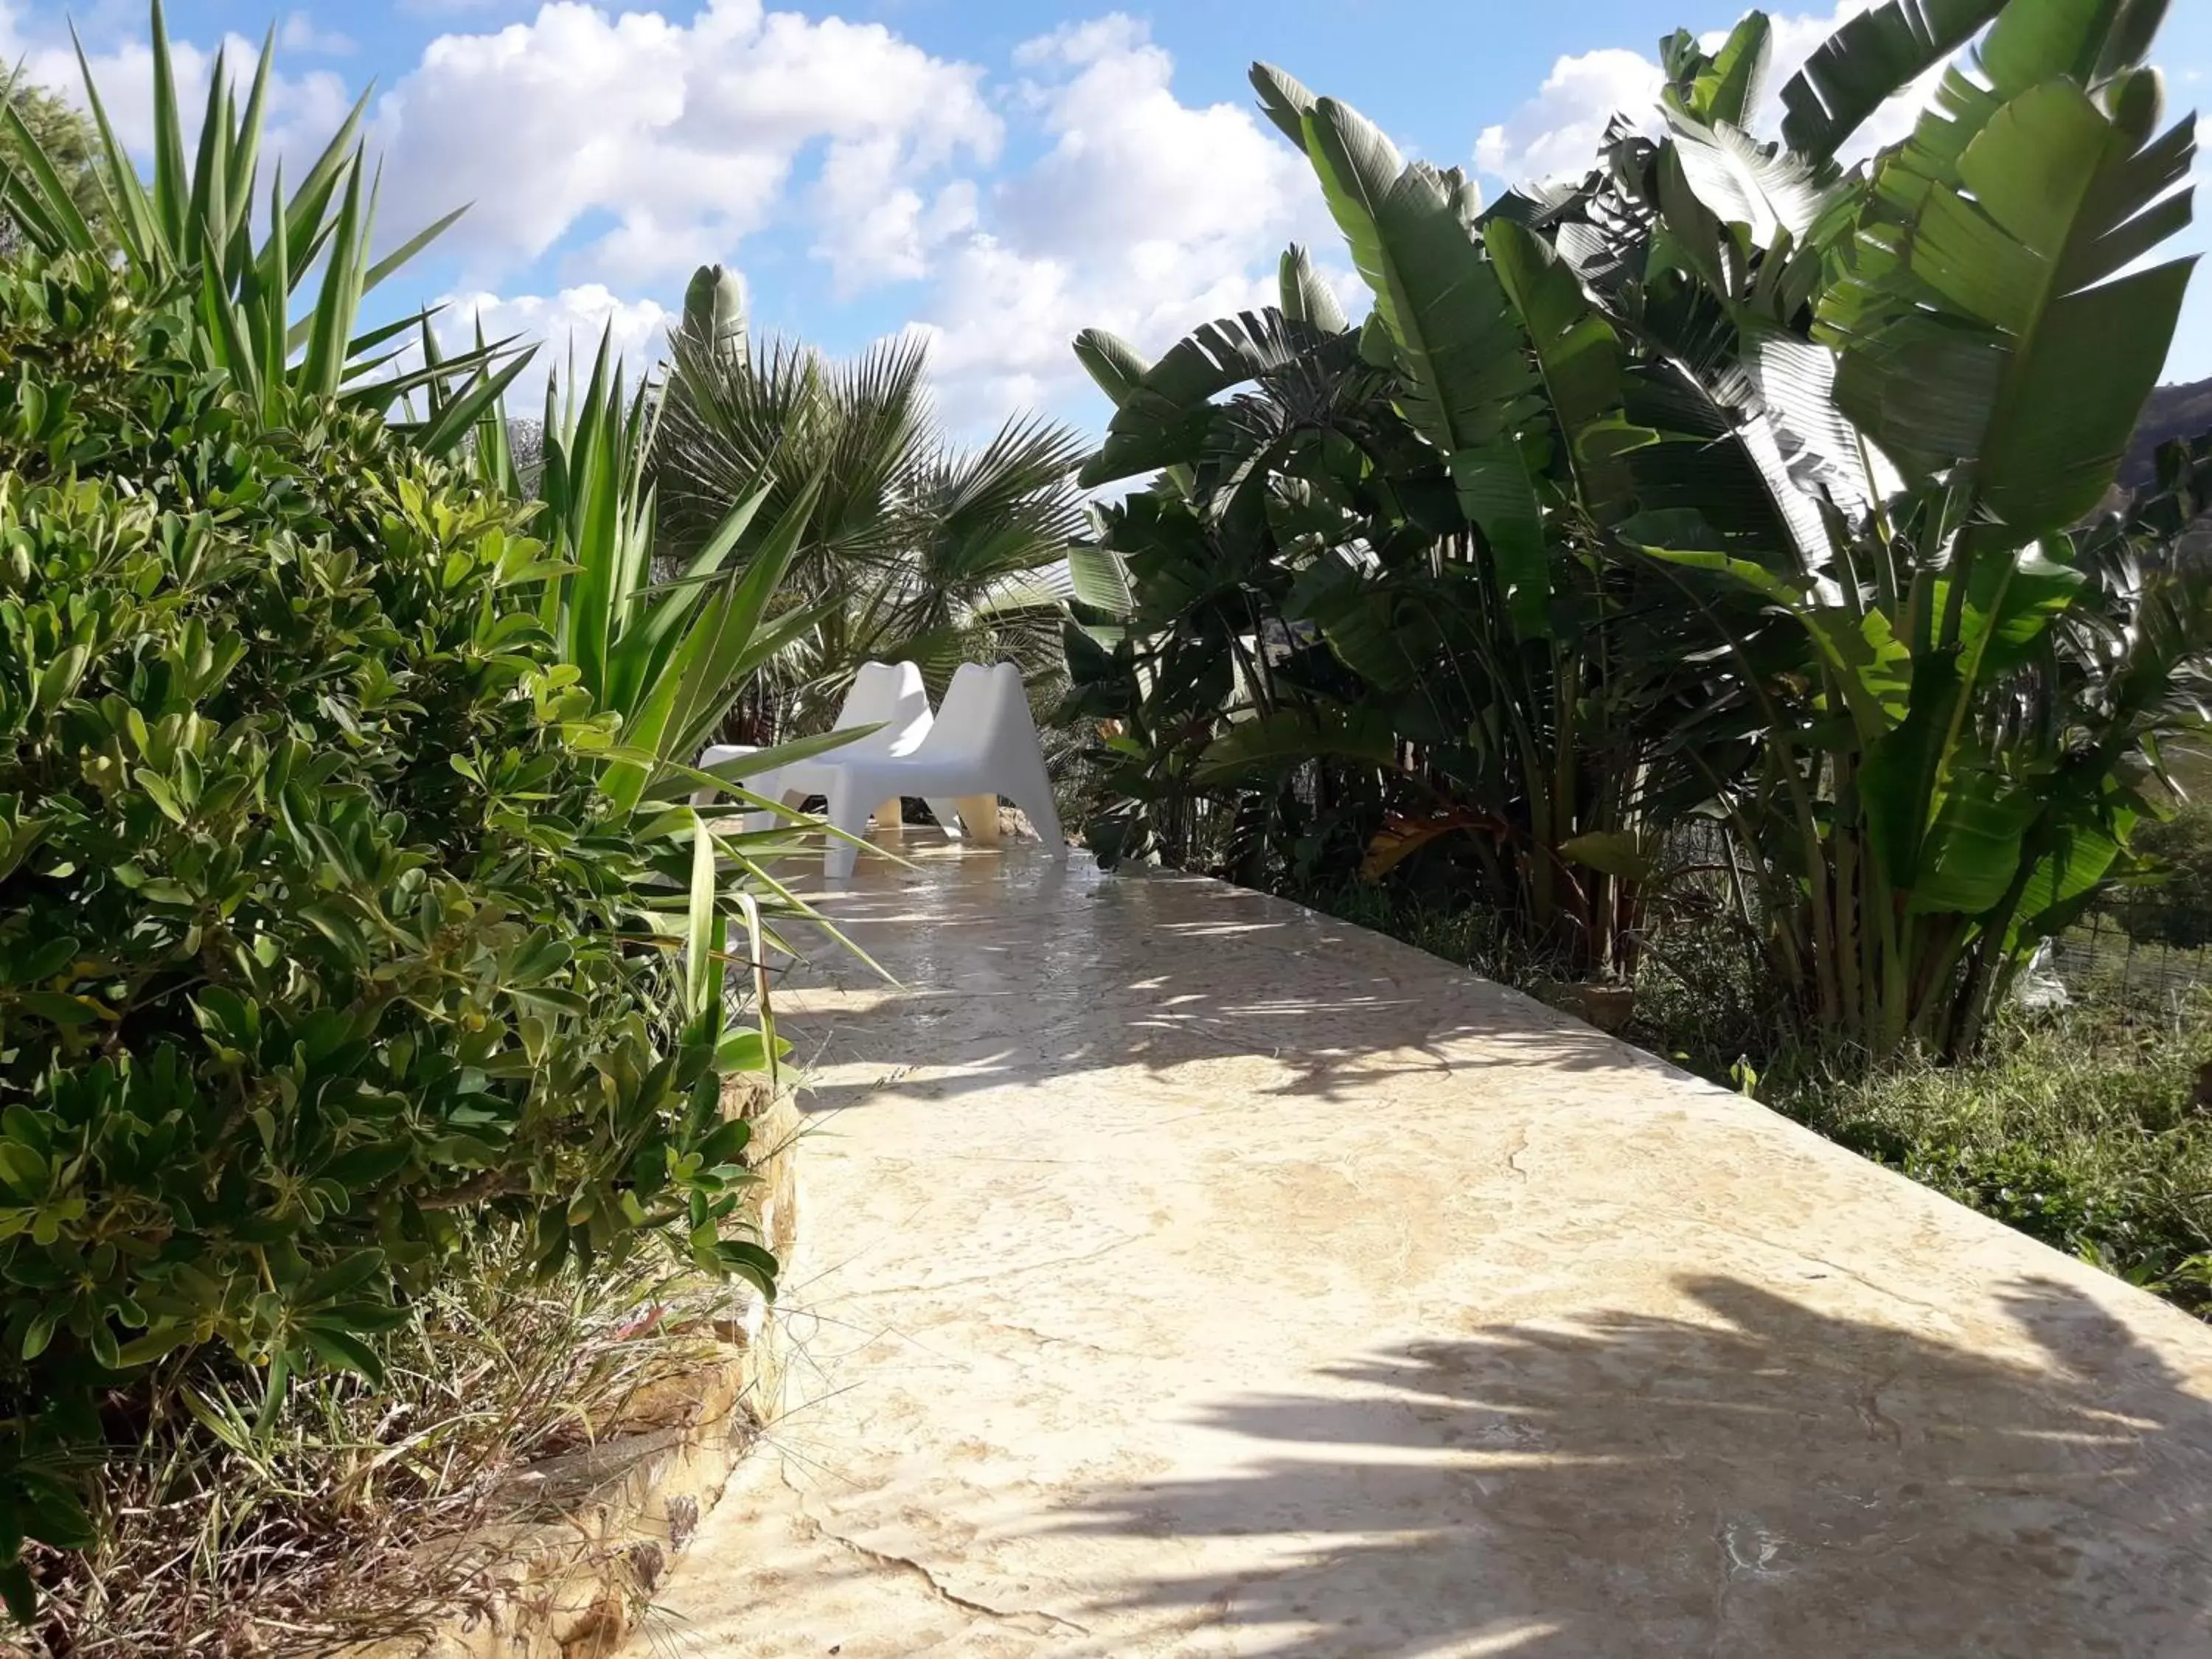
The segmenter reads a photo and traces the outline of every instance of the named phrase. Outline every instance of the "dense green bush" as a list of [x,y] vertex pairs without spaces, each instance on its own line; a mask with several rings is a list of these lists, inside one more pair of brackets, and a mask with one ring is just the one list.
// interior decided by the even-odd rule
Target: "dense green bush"
[[1946,1068],[1911,1062],[1864,1073],[1837,1068],[1816,1056],[1758,1049],[1760,1097],[1844,1145],[2066,1253],[2089,1261],[2205,1316],[2212,1308],[2212,1123],[2202,1103],[2203,1079],[2212,1064],[2212,1030],[2204,992],[2160,1018],[2113,1003],[2087,1002],[2045,1018],[2006,1016],[2000,1039],[1977,1060]]
[[33,1590],[19,1541],[78,1542],[82,1484],[156,1376],[214,1365],[276,1402],[302,1365],[377,1370],[373,1335],[472,1232],[514,1229],[544,1265],[664,1232],[702,1266],[769,1278],[772,1257],[718,1235],[735,1200],[745,1127],[720,1121],[719,1068],[759,1060],[759,1035],[722,1036],[720,976],[696,909],[687,951],[670,911],[713,883],[686,809],[618,811],[598,782],[610,721],[594,714],[537,619],[544,562],[515,502],[399,444],[377,418],[279,389],[274,425],[228,380],[190,366],[183,304],[75,257],[0,269],[0,1583],[19,1611]]
[[2212,946],[2212,805],[2195,800],[2168,820],[2147,824],[2136,834],[2136,850],[2166,878],[2156,887],[2130,893],[2123,910],[2127,930],[2134,938],[2191,950]]

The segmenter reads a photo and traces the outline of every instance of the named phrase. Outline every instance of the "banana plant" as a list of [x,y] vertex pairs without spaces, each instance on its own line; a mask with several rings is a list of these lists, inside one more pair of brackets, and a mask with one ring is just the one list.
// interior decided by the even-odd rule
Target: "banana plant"
[[[531,354],[509,340],[479,346],[471,360],[396,367],[421,313],[364,330],[359,323],[362,300],[462,216],[459,208],[410,236],[382,258],[371,258],[378,192],[360,134],[368,94],[358,99],[296,186],[287,193],[280,166],[262,191],[260,148],[274,57],[274,29],[264,41],[241,106],[225,51],[216,56],[195,147],[188,161],[172,51],[161,0],[151,0],[150,20],[154,139],[152,179],[145,180],[114,129],[80,46],[85,97],[99,131],[98,211],[88,216],[13,102],[0,108],[19,166],[0,161],[0,207],[28,246],[51,258],[72,254],[105,261],[112,245],[144,291],[172,297],[191,324],[186,337],[202,365],[227,377],[264,418],[274,418],[285,387],[384,414],[416,390],[477,363],[489,371],[426,421],[402,422],[416,444],[430,453],[452,453],[526,365]],[[319,266],[320,280],[303,312],[294,305],[304,280]],[[266,230],[256,242],[256,207],[264,210]]]
[[[1631,167],[1650,233],[1613,262],[1643,265],[1642,287],[1695,291],[1738,374],[1738,417],[1797,465],[1770,473],[1820,531],[1792,550],[1732,545],[1692,511],[1647,515],[1624,529],[1663,563],[1723,577],[1792,625],[1796,650],[1723,629],[1737,669],[1714,706],[1762,728],[1760,766],[1717,789],[1760,878],[1755,904],[1779,968],[1823,1030],[1879,1056],[1911,1042],[1952,1054],[1971,1047],[2026,956],[2081,913],[2119,869],[2167,737],[2198,723],[2211,612],[2203,580],[2176,570],[2142,574],[2080,525],[2108,490],[2168,349],[2191,262],[2153,257],[2190,219],[2193,123],[2164,124],[2159,76],[2143,63],[2164,6],[2111,0],[2017,0],[1993,8],[1971,61],[1951,68],[1911,137],[1839,186],[1848,213],[1826,207],[1795,226],[1765,222],[1668,153],[1680,133]],[[1830,183],[1836,120],[1875,104],[1848,27],[1785,95],[1785,137],[1805,151],[1750,145],[1757,175]]]
[[[1164,466],[1146,509],[1107,514],[1107,551],[1121,553],[1134,614],[1070,637],[1071,660],[1094,689],[1123,684],[1109,765],[1128,802],[1101,825],[1109,847],[1124,852],[1198,789],[1244,832],[1273,823],[1306,866],[1345,862],[1316,836],[1354,834],[1350,864],[1378,880],[1415,857],[1463,872],[1528,944],[1571,974],[1629,971],[1659,831],[1695,779],[1666,747],[1690,659],[1679,614],[1649,603],[1656,583],[1607,533],[1635,508],[1639,476],[1674,485],[1689,471],[1764,504],[1758,473],[1662,362],[1643,362],[1543,235],[1516,217],[1482,214],[1465,175],[1405,159],[1358,112],[1262,64],[1253,72],[1264,109],[1305,154],[1375,303],[1364,325],[1351,330],[1299,249],[1285,258],[1279,307],[1205,326],[1149,367],[1124,344],[1093,332],[1078,340],[1078,355],[1118,406],[1086,483]],[[1224,690],[1218,730],[1168,716],[1172,702],[1126,690],[1130,671],[1157,686]],[[1220,666],[1172,666],[1212,648]]]
[[[1262,110],[1307,155],[1376,303],[1352,349],[1375,383],[1352,394],[1328,342],[1298,337],[1304,298],[1202,329],[1154,364],[1094,333],[1076,349],[1117,409],[1086,483],[1157,470],[1075,563],[1080,609],[1068,642],[1082,707],[1104,720],[1114,832],[1126,844],[1192,799],[1243,826],[1271,799],[1292,817],[1348,779],[1377,780],[1388,815],[1365,843],[1370,872],[1425,846],[1472,843],[1525,926],[1579,933],[1585,966],[1622,965],[1655,844],[1686,811],[1717,815],[1730,830],[1740,911],[1820,1031],[1879,1054],[1910,1042],[1962,1053],[2038,939],[2063,927],[2118,869],[2167,737],[2202,720],[2205,599],[2188,573],[2136,567],[2078,525],[2107,489],[2171,336],[2187,264],[2151,258],[2189,216],[2190,124],[2163,125],[2148,54],[2163,0],[1893,0],[1854,16],[1781,92],[1783,143],[1758,128],[1772,24],[1753,13],[1716,50],[1672,36],[1658,136],[1617,125],[1585,180],[1479,204],[1463,175],[1402,161],[1377,131],[1275,69],[1255,67]],[[1882,104],[1966,46],[1909,140],[1856,167],[1838,159]]]

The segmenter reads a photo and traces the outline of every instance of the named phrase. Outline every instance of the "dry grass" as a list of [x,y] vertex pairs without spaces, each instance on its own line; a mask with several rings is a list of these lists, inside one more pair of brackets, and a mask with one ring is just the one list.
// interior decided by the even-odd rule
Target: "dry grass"
[[118,1406],[152,1428],[110,1469],[100,1546],[85,1557],[43,1556],[49,1607],[32,1652],[56,1659],[266,1659],[329,1653],[351,1642],[426,1632],[438,1617],[482,1599],[481,1566],[440,1546],[494,1520],[517,1519],[505,1489],[525,1467],[587,1444],[627,1419],[642,1395],[694,1370],[714,1351],[714,1322],[732,1312],[729,1292],[635,1263],[533,1284],[514,1251],[488,1247],[478,1261],[421,1300],[410,1323],[382,1339],[389,1377],[380,1391],[349,1376],[297,1384],[270,1423],[259,1429],[257,1380],[207,1369],[162,1377],[157,1393]]

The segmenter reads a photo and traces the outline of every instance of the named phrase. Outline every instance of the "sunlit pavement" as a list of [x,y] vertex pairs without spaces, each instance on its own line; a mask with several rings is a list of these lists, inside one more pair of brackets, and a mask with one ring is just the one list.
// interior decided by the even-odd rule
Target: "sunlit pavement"
[[817,1079],[802,1158],[804,1236],[783,1310],[796,1349],[787,1418],[739,1474],[659,1594],[664,1611],[635,1651],[702,1656],[1172,1655],[1605,1656],[2190,1656],[2212,1649],[2212,1331],[2138,1292],[1527,1000],[1395,943],[1218,884],[1051,864],[1031,845],[954,854],[917,830],[908,870],[867,860],[854,886],[823,902],[904,987],[813,947],[776,1004]]

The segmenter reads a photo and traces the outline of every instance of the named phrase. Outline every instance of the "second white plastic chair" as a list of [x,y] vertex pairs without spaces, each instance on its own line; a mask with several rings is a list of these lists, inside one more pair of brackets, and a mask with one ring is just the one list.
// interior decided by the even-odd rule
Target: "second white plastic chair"
[[[960,801],[972,800],[975,810],[995,811],[996,798],[1003,794],[1026,815],[1050,854],[1064,860],[1066,850],[1024,684],[1015,666],[1003,662],[994,665],[963,665],[958,669],[927,734],[905,753],[835,751],[805,765],[810,779],[822,777],[830,825],[855,836],[865,829],[871,806],[888,798],[915,796],[927,799],[941,825],[955,834]],[[825,848],[823,870],[826,878],[842,881],[852,875],[858,851],[851,842],[832,837]],[[995,837],[995,820],[987,828],[978,824],[979,840]]]

